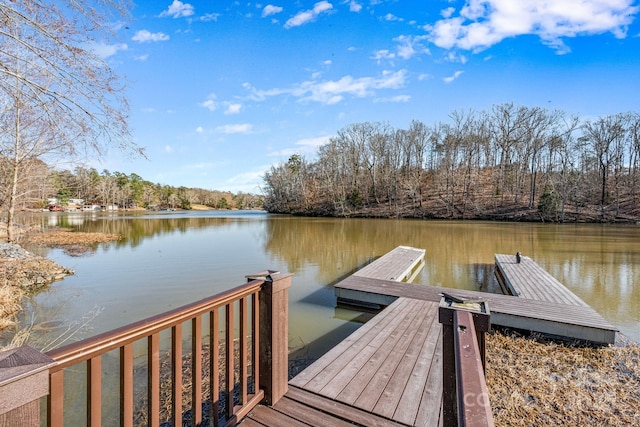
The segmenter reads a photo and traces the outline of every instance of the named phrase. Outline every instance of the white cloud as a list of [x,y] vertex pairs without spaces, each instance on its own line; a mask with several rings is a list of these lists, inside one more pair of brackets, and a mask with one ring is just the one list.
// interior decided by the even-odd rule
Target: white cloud
[[[249,171],[238,174],[225,181],[224,186],[224,191],[230,191],[234,193],[242,192],[247,193],[261,193],[260,185],[262,184],[264,175],[271,166],[270,164],[265,166],[260,166],[252,171]],[[218,188],[222,188],[220,185]]]
[[178,0],[174,0],[172,4],[168,8],[167,10],[162,12],[159,16],[163,17],[167,16],[175,18],[186,17],[190,16],[194,14],[194,7],[190,4],[182,2]]
[[204,132],[204,128],[202,126],[198,126],[195,131],[197,132],[195,133],[200,133],[200,134]]
[[242,104],[236,103],[227,103],[227,108],[224,113],[224,114],[229,115],[236,114],[240,113],[242,106]]
[[295,154],[315,154],[318,148],[328,143],[333,136],[320,136],[322,137],[308,138],[299,140],[295,143],[296,147],[287,148],[269,153],[268,155],[272,157],[289,157]]
[[387,13],[384,17],[383,19],[387,21],[403,21],[403,19],[396,16],[390,13]]
[[377,90],[402,88],[406,82],[407,70],[400,70],[395,72],[385,71],[378,77],[365,77],[355,78],[349,75],[343,77],[338,80],[331,80],[325,81],[311,80],[300,83],[289,89],[276,88],[265,90],[259,90],[247,83],[243,84],[244,88],[250,91],[250,98],[255,101],[262,101],[270,97],[281,95],[289,95],[295,97],[301,102],[316,102],[328,105],[338,104],[347,96],[359,98],[374,96]]
[[446,56],[445,59],[450,62],[458,62],[462,64],[466,64],[467,60],[466,56],[461,54],[457,54],[457,52],[453,51],[449,51]]
[[174,151],[172,147],[170,145],[166,145],[164,148],[164,151],[167,153],[172,153]]
[[445,18],[450,18],[453,14],[455,12],[455,8],[451,7],[450,7],[441,11],[441,16]]
[[114,55],[118,52],[127,50],[128,48],[127,44],[122,43],[118,44],[107,44],[100,42],[95,42],[90,45],[90,48],[95,54],[104,59]]
[[562,38],[611,32],[617,38],[625,38],[628,28],[640,7],[633,5],[633,0],[564,0],[560,1],[522,0],[516,3],[511,0],[468,0],[456,17],[450,7],[441,13],[445,18],[426,28],[433,43],[440,47],[447,49],[456,48],[476,51],[487,48],[498,43],[506,38],[524,35],[537,35],[546,44],[562,53],[568,52],[568,48],[563,44]]
[[457,79],[457,78],[464,72],[459,70],[455,72],[453,72],[455,73],[451,76],[443,78],[443,81],[448,84],[449,83],[450,83]]
[[333,8],[332,4],[326,1],[320,1],[315,4],[313,9],[300,12],[285,22],[285,28],[289,28],[303,25],[314,20],[318,16],[323,13],[328,12]]
[[377,63],[380,64],[382,60],[388,60],[390,61],[396,58],[394,53],[389,51],[389,50],[384,49],[382,50],[378,50],[373,52],[373,54],[371,58],[372,59],[376,60]]
[[362,5],[357,2],[358,1],[352,0],[349,3],[349,10],[352,12],[360,12],[362,8]]
[[230,124],[216,127],[216,132],[227,134],[247,134],[251,133],[253,129],[253,125],[246,123],[241,124]]
[[210,93],[212,94],[208,95],[206,100],[199,104],[201,106],[210,110],[210,111],[214,111],[217,109],[216,96],[214,93]]
[[200,17],[198,19],[203,22],[217,21],[220,15],[219,13],[210,13],[203,15]]
[[134,57],[134,60],[139,61],[146,61],[148,59],[149,55],[150,54],[143,54]]
[[421,42],[429,38],[426,36],[410,36],[402,35],[394,39],[398,44],[397,48],[398,56],[406,60],[417,54],[428,54],[429,50]]
[[270,4],[266,6],[265,6],[262,12],[262,17],[265,17],[277,14],[283,11],[283,8],[279,6],[275,6]]
[[154,42],[165,41],[169,40],[169,36],[161,32],[152,33],[147,30],[138,30],[131,40],[142,43],[147,42]]
[[385,98],[378,98],[373,102],[384,103],[405,103],[410,101],[411,97],[410,95],[398,95],[393,97]]

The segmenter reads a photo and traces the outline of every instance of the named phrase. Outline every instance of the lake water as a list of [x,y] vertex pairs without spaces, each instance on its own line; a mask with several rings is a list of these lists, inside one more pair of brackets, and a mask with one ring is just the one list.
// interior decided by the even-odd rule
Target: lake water
[[332,283],[399,245],[426,248],[426,265],[414,282],[455,288],[491,291],[496,287],[493,275],[494,253],[521,253],[532,258],[631,338],[640,342],[640,226],[429,221],[411,220],[311,218],[282,216],[253,211],[182,211],[137,214],[47,213],[38,218],[46,226],[71,226],[79,231],[121,233],[122,241],[98,245],[93,252],[77,256],[58,249],[30,249],[76,271],[75,275],[53,284],[50,290],[32,298],[21,322],[35,325],[31,344],[38,347],[53,341],[68,328],[78,332],[65,339],[69,342],[136,321],[214,294],[245,282],[245,275],[269,269],[295,273],[290,291],[290,347],[312,360],[358,327],[361,313],[337,308]]

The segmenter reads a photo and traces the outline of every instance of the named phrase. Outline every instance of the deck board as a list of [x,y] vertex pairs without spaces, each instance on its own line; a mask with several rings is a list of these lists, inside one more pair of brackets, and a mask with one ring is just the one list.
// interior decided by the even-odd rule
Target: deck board
[[512,295],[524,298],[585,307],[590,307],[584,301],[572,292],[543,268],[530,258],[525,256],[521,256],[521,262],[517,264],[515,256],[502,254],[495,254],[495,264],[500,273],[498,276]]
[[380,279],[398,281],[403,281],[409,279],[413,271],[420,267],[424,262],[425,250],[421,249],[404,246],[399,246],[354,273],[355,276]]
[[[441,335],[441,326],[437,319],[438,304],[431,301],[399,298],[384,310],[386,322],[375,324],[367,323],[351,335],[356,335],[339,354],[327,354],[290,381],[290,385],[375,415],[401,422],[405,425],[416,425],[419,413],[426,419],[439,420],[442,394]],[[334,349],[342,346],[343,342]]]

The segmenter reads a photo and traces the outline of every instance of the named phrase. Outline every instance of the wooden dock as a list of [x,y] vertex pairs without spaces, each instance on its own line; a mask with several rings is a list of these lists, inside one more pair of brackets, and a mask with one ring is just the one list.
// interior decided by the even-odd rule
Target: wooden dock
[[523,257],[521,263],[517,264],[514,256],[504,255],[496,255],[496,261],[501,263],[496,268],[519,294],[518,296],[494,294],[481,292],[407,283],[401,283],[377,278],[352,275],[335,285],[335,290],[339,300],[356,301],[384,306],[389,304],[399,297],[404,297],[439,302],[443,292],[450,293],[466,298],[475,299],[483,299],[489,302],[492,324],[536,332],[552,336],[588,341],[600,344],[614,344],[617,328],[564,286],[528,257]]
[[[442,339],[441,326],[438,320],[438,303],[407,298],[399,298],[389,306],[289,382],[289,391],[285,396],[284,403],[279,402],[271,408],[264,407],[248,416],[251,420],[264,425],[274,425],[277,416],[278,425],[294,425],[298,422],[317,421],[313,425],[342,425],[385,426],[441,426],[442,388]],[[349,409],[344,414],[336,414],[333,408]],[[356,421],[348,414],[352,411],[359,415]],[[314,418],[305,419],[306,414],[312,414]],[[306,397],[305,402],[300,402],[300,396]],[[294,406],[289,400],[294,400],[298,403]]]
[[418,273],[424,265],[425,250],[404,246],[399,246],[371,263],[365,266],[353,274],[353,276],[360,277],[395,281],[398,282],[407,281],[411,281],[414,275]]
[[585,302],[563,285],[555,278],[529,257],[523,255],[519,264],[515,255],[495,254],[496,276],[506,295],[507,294],[523,298],[584,307],[590,307]]
[[[529,259],[517,266],[537,271],[535,275],[513,270],[509,256],[496,256],[496,263],[500,262],[500,274],[509,279],[519,296],[501,295],[399,282],[404,278],[411,277],[424,262],[424,250],[400,246],[334,286],[338,299],[388,306],[381,312],[289,382],[289,389],[283,398],[272,407],[260,406],[253,410],[242,423],[250,426],[307,425],[366,426],[443,426],[443,403],[442,327],[438,320],[438,306],[443,292],[470,299],[482,298],[489,303],[492,324],[601,343],[614,343],[616,328],[576,296],[555,280],[551,280],[540,271],[540,267]],[[523,277],[538,277],[533,285],[552,288],[544,292],[521,284]]]

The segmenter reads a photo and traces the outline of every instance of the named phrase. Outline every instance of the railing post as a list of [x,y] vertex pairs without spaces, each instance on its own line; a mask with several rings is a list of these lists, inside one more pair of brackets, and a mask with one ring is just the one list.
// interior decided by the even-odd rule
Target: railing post
[[0,353],[0,427],[23,426],[23,427],[40,426],[40,398],[49,394],[49,367],[56,363],[53,359],[28,346],[24,346]]
[[490,330],[490,315],[487,301],[467,301],[448,295],[443,295],[439,309],[439,321],[442,325],[443,347],[442,353],[443,367],[443,426],[458,426],[456,365],[455,342],[456,324],[454,320],[456,311],[467,311],[472,313],[474,328],[483,369],[486,369],[485,358],[485,342],[484,333]]
[[268,271],[261,275],[248,276],[248,278],[264,278],[265,282],[259,296],[259,341],[260,345],[259,362],[259,386],[265,391],[265,403],[269,405],[274,404],[288,391],[288,290],[291,285],[292,274],[281,274],[277,272]]

